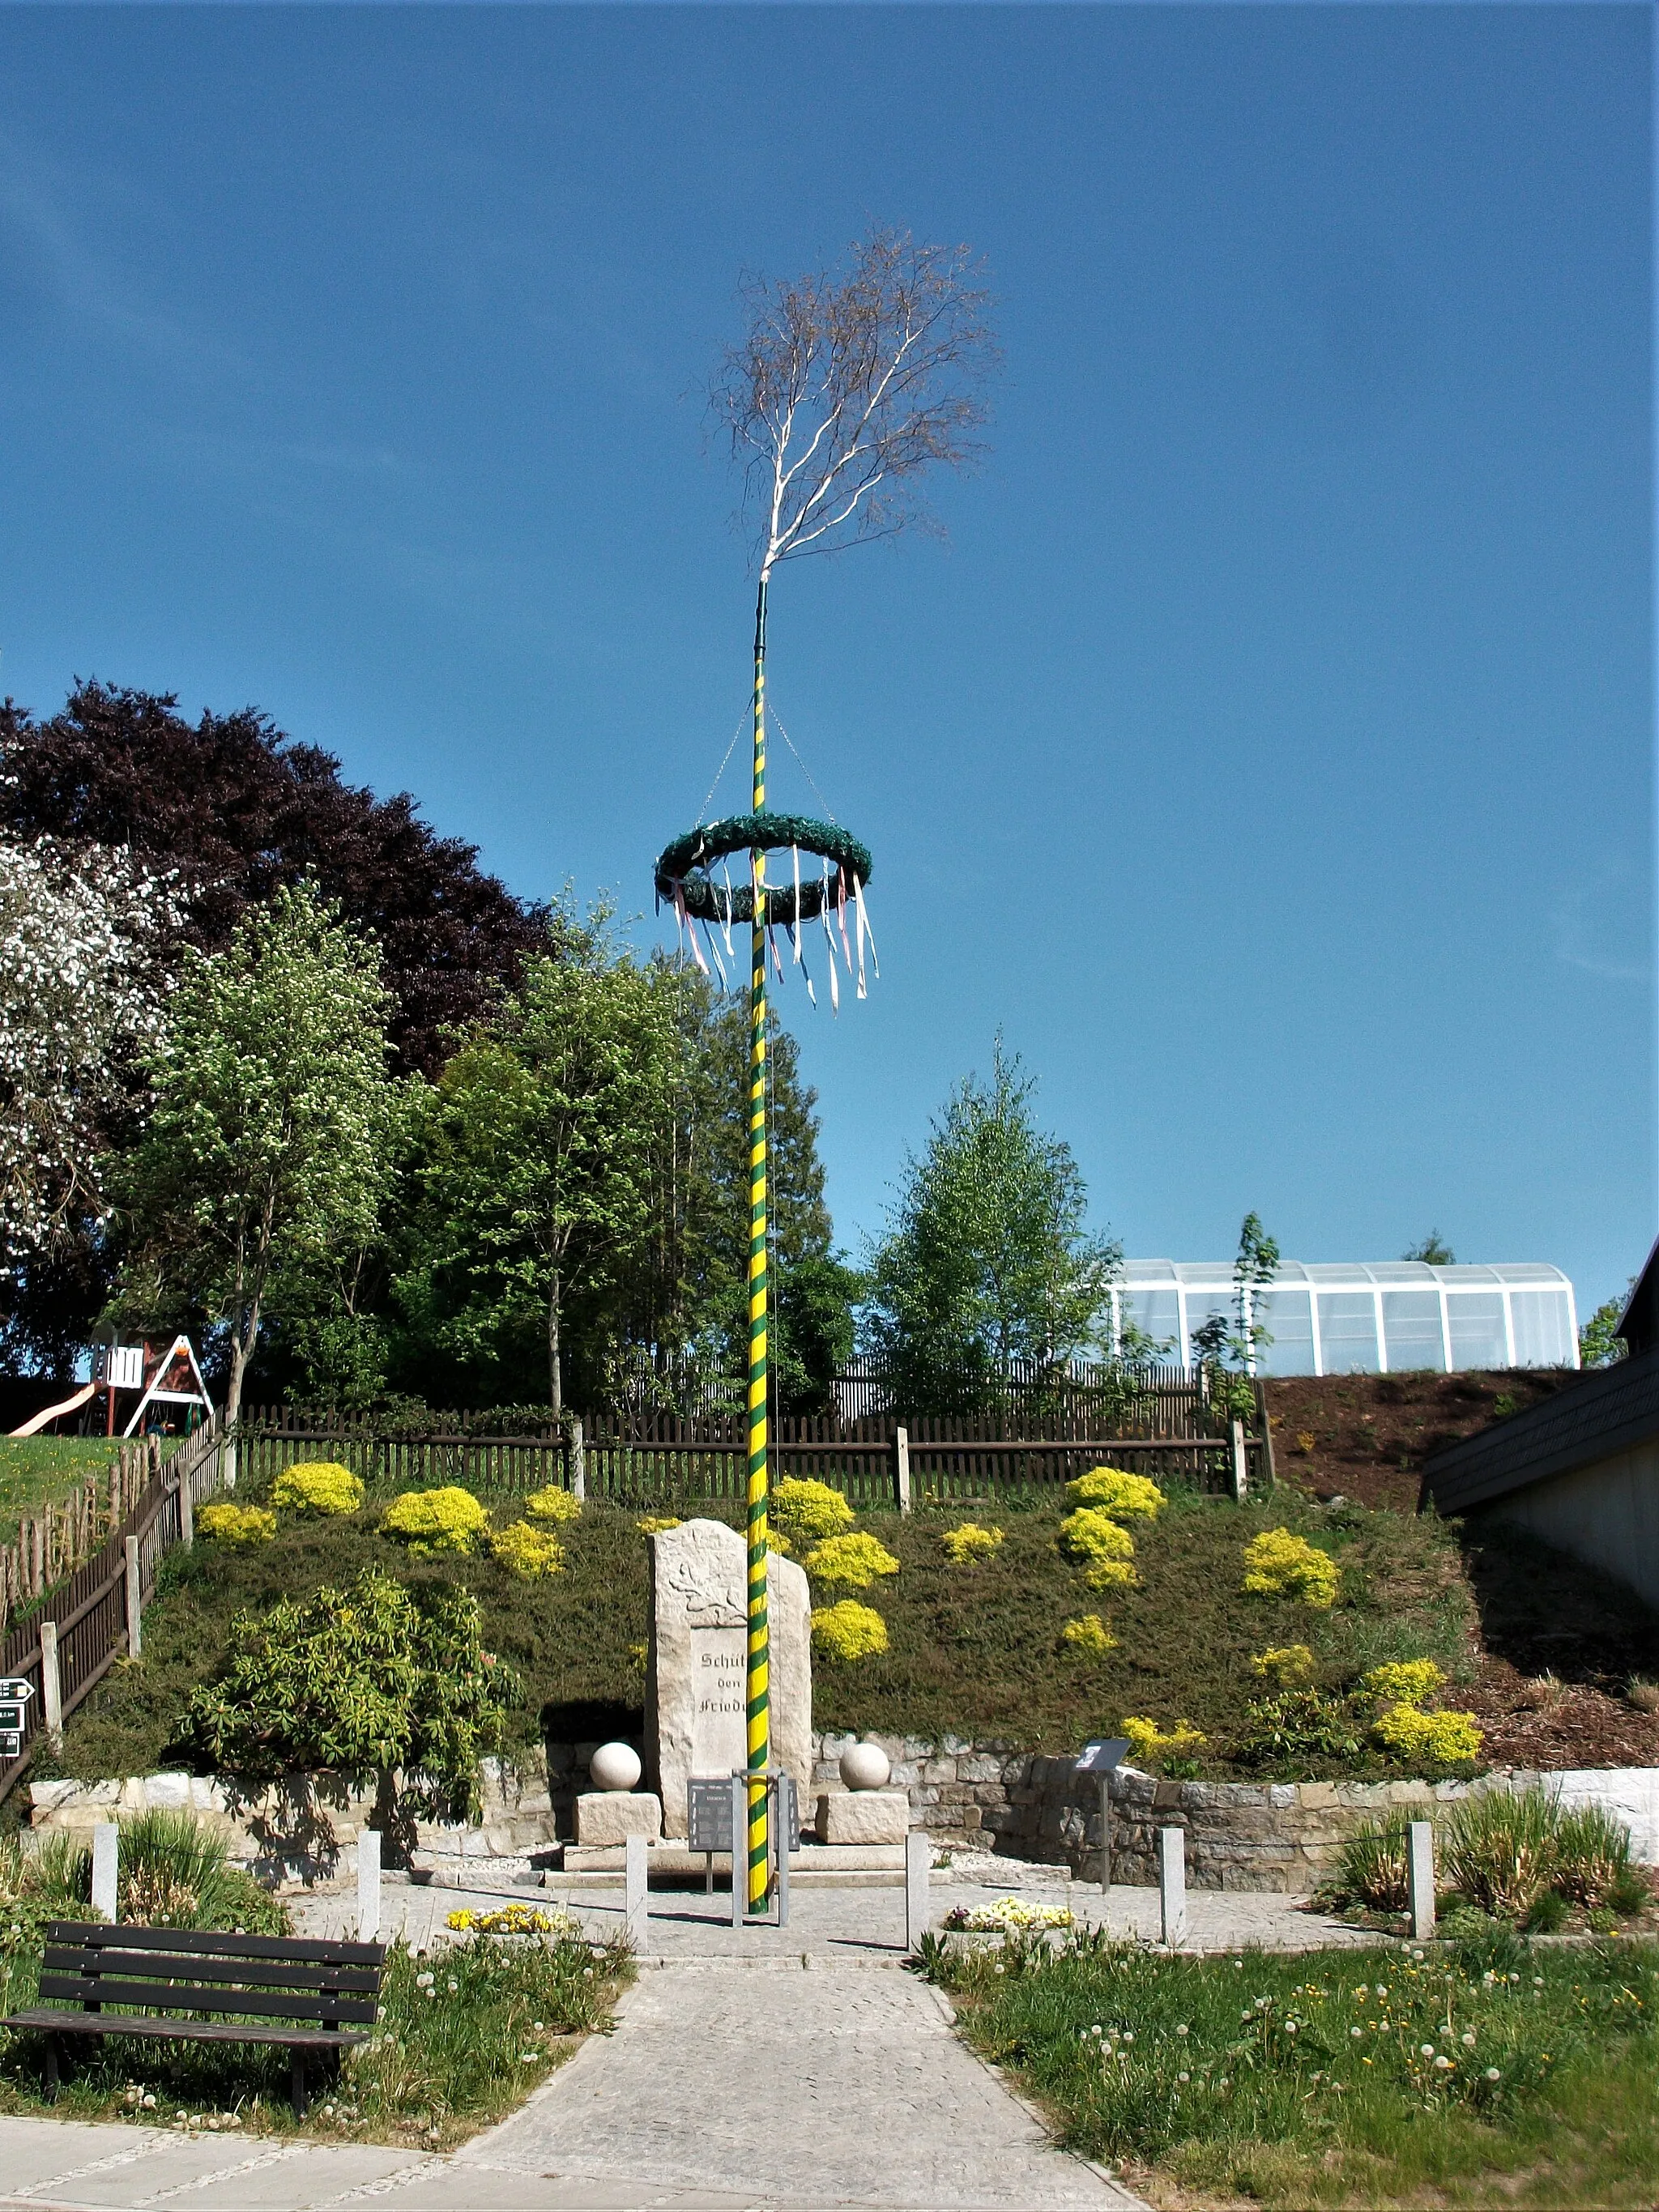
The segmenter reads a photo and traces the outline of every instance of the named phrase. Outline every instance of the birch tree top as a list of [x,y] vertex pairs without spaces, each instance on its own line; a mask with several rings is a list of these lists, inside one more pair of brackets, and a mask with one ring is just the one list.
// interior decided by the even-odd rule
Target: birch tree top
[[1001,358],[991,328],[982,265],[967,246],[919,244],[907,233],[879,228],[853,245],[845,265],[784,282],[752,278],[742,289],[750,323],[744,337],[724,353],[710,389],[710,416],[744,472],[740,520],[750,530],[761,585],[782,561],[835,551],[915,526],[940,529],[926,500],[922,478],[936,463],[960,470],[980,459],[988,410],[984,392]]

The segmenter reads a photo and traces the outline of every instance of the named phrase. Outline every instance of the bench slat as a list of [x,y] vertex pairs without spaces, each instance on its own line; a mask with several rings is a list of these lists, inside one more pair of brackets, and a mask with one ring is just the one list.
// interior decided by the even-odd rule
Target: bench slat
[[39,1985],[40,1996],[94,2004],[128,2005],[155,2012],[202,2012],[306,2020],[349,2021],[373,2024],[377,2011],[374,2000],[348,1996],[289,1995],[201,1986],[179,1982],[166,1984],[107,1976],[87,1976],[42,1972]]
[[384,1966],[387,1948],[380,1943],[246,1936],[216,1930],[199,1930],[56,1920],[46,1924],[46,1939],[56,1943],[89,1948],[164,1949],[210,1956],[241,1957],[297,1962],[376,1967]]
[[3,2025],[55,2033],[77,2033],[102,2037],[115,2034],[172,2040],[185,2039],[209,2042],[240,2042],[304,2049],[333,2050],[357,2046],[370,2039],[360,2033],[205,2022],[176,2021],[124,2015],[91,2014],[38,2008],[6,2016]]
[[113,1948],[104,1949],[48,1943],[43,1954],[43,1970],[91,1977],[112,1974],[151,1977],[207,1984],[232,1984],[256,1987],[377,1993],[381,1978],[377,1969],[350,1966],[281,1964],[274,1961],[209,1958],[197,1954]]

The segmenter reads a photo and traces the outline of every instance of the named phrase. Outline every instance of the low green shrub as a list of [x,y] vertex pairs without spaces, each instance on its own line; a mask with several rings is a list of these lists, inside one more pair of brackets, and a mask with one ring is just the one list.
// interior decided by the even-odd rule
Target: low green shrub
[[1308,1686],[1286,1688],[1267,1698],[1253,1700],[1245,1707],[1243,1731],[1234,1748],[1235,1761],[1246,1769],[1287,1766],[1304,1760],[1358,1760],[1362,1749],[1361,1738],[1347,1701]]
[[500,1747],[505,1708],[520,1694],[515,1679],[481,1649],[479,1607],[467,1591],[441,1586],[412,1590],[373,1571],[344,1589],[324,1586],[307,1599],[286,1601],[262,1617],[242,1613],[233,1624],[229,1656],[216,1679],[193,1692],[180,1735],[210,1767],[253,1783],[270,1782],[293,1769],[337,1769],[362,1776],[404,1769],[408,1799],[454,1817],[477,1806],[479,1759]]

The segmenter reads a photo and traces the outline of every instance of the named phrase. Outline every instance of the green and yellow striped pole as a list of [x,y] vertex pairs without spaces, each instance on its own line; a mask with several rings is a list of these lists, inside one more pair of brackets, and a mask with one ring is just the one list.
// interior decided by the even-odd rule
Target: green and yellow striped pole
[[[768,1794],[765,1778],[769,1752],[769,1644],[768,1613],[768,1139],[766,1109],[766,1037],[767,1025],[764,853],[751,850],[751,1016],[749,1100],[750,1238],[748,1268],[749,1315],[747,1534],[747,1909],[763,1911],[769,1896]],[[753,695],[753,809],[760,814],[765,805],[764,655],[767,583],[763,574],[757,594]]]

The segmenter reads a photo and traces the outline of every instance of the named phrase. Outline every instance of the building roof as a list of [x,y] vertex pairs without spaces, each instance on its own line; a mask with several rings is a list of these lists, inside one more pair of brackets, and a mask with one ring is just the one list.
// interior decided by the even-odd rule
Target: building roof
[[[1568,1285],[1569,1279],[1558,1268],[1543,1263],[1459,1264],[1439,1267],[1413,1261],[1306,1264],[1287,1261],[1273,1270],[1273,1284],[1309,1285],[1325,1289],[1376,1285],[1387,1288],[1443,1287],[1451,1290],[1505,1286],[1538,1288]],[[1126,1260],[1122,1281],[1127,1288],[1185,1287],[1208,1289],[1233,1286],[1235,1261],[1228,1259],[1212,1262],[1176,1262],[1165,1259]]]
[[1424,1488],[1441,1512],[1452,1515],[1489,1503],[1548,1477],[1573,1471],[1659,1436],[1659,1351],[1649,1351],[1608,1368],[1589,1371],[1553,1395],[1431,1457],[1425,1468]]
[[1631,1355],[1649,1351],[1659,1343],[1659,1240],[1656,1241],[1640,1273],[1632,1284],[1615,1333],[1624,1340]]

